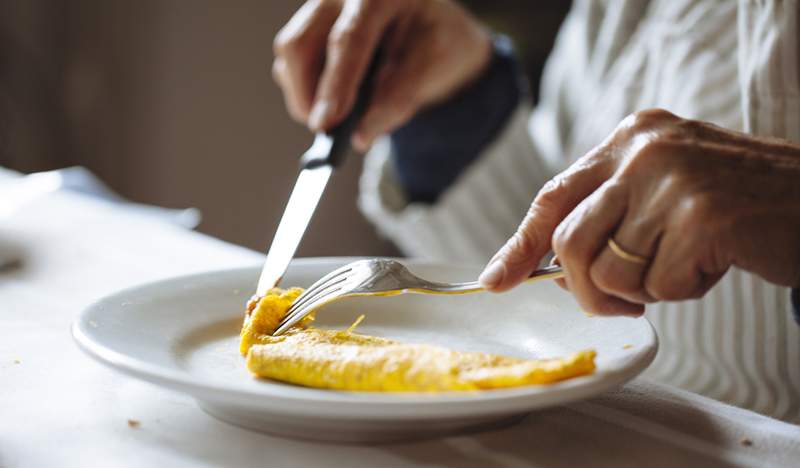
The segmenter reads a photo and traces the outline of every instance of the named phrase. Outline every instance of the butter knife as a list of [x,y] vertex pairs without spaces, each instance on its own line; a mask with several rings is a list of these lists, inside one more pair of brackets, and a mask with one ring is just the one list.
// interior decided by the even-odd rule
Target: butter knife
[[268,252],[255,294],[262,296],[279,284],[298,247],[333,172],[342,163],[350,148],[351,136],[365,109],[371,96],[373,80],[378,64],[379,53],[376,53],[368,67],[358,91],[355,103],[349,115],[329,132],[316,134],[313,143],[300,159],[300,172]]

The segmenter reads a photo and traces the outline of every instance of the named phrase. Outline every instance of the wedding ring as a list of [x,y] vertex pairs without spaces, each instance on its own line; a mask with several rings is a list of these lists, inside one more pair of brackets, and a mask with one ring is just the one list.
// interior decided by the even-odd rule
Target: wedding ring
[[612,238],[608,238],[608,244],[613,253],[624,260],[634,263],[644,265],[650,261],[647,258],[628,252],[619,246]]

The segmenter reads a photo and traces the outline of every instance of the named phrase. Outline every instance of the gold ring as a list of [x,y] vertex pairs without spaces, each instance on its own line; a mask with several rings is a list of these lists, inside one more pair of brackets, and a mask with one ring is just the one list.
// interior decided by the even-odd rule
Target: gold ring
[[624,260],[634,263],[644,265],[650,261],[647,258],[634,254],[628,252],[619,246],[612,238],[608,238],[608,244],[612,251],[616,255]]

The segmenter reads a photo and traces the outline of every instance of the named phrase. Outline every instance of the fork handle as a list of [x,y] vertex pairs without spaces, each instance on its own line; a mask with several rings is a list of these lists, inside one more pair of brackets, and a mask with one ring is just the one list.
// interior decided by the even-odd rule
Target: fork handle
[[[449,283],[427,282],[426,287],[422,287],[418,289],[413,290],[417,292],[439,294],[462,294],[482,291],[485,289],[479,285],[478,281],[458,283]],[[563,278],[564,274],[562,267],[557,265],[553,265],[533,271],[525,282],[529,282],[547,279]]]

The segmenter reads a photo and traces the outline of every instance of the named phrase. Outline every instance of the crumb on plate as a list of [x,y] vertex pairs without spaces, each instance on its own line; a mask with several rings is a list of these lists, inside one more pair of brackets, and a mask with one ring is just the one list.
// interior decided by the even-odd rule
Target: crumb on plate
[[128,419],[127,422],[129,428],[139,428],[141,424],[142,423],[138,420],[134,419]]

